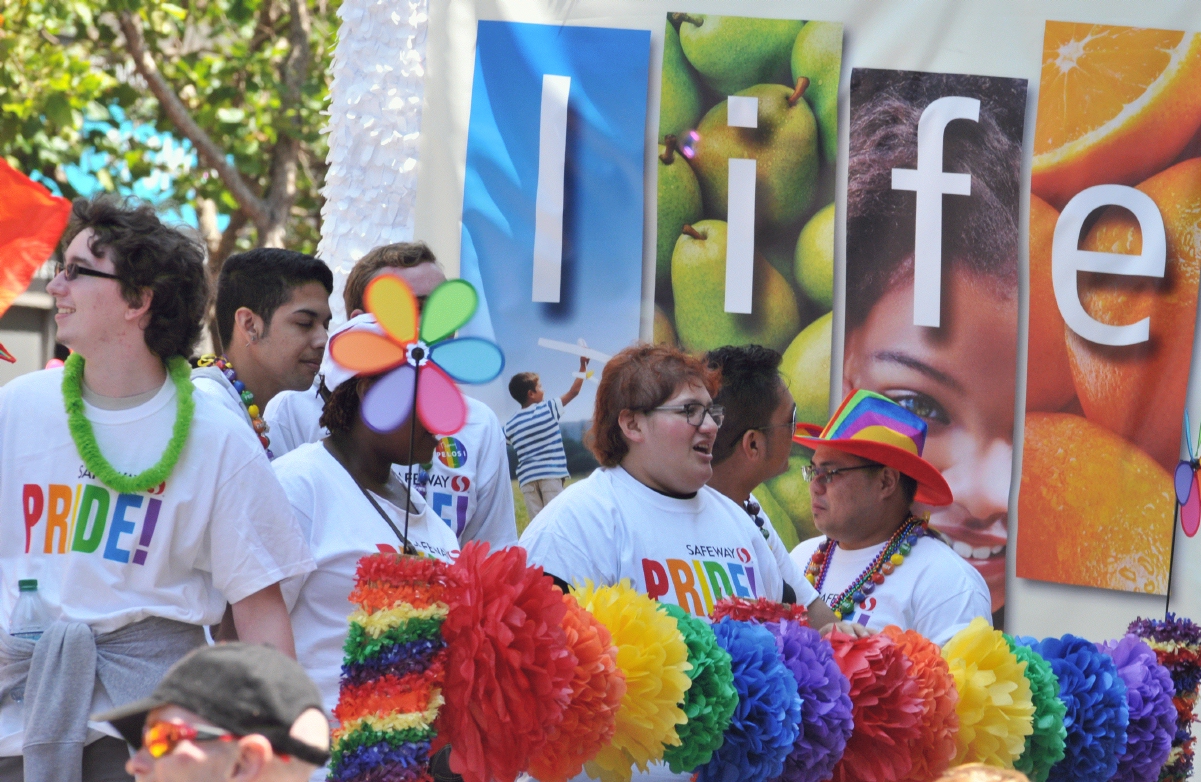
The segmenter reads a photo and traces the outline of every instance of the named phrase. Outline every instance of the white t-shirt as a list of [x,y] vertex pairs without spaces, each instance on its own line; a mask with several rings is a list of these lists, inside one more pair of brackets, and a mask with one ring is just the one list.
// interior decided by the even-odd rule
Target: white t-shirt
[[[868,598],[866,610],[858,607],[852,620],[876,630],[892,625],[915,630],[936,644],[942,645],[974,618],[980,616],[991,622],[991,602],[989,590],[979,572],[936,537],[927,536],[918,540],[904,560]],[[824,600],[829,604],[856,579],[887,544],[881,544],[857,550],[836,550],[821,591]],[[791,555],[798,568],[804,571],[813,553],[826,537],[818,536],[798,544]]]
[[[308,573],[315,565],[263,450],[252,430],[203,393],[194,393],[195,410],[190,434],[171,476],[163,485],[139,494],[117,494],[87,472],[69,433],[61,394],[62,368],[26,374],[0,388],[0,601],[0,617],[7,627],[18,596],[18,579],[35,578],[53,617],[84,622],[99,635],[154,615],[201,626],[220,622],[226,602],[237,602],[288,577]],[[149,401],[128,410],[103,410],[84,403],[102,454],[118,470],[133,475],[155,464],[167,447],[176,413],[176,389],[169,379]],[[0,755],[21,754],[22,707],[8,698],[0,707]],[[94,706],[108,700],[99,686]]]
[[[263,411],[263,416],[269,427],[269,436],[273,453],[278,458],[306,443],[316,442],[329,434],[319,423],[323,405],[315,383],[312,388],[302,391],[283,390],[270,400]],[[320,382],[319,375],[316,382]]]
[[[304,445],[272,463],[316,562],[316,570],[284,581],[280,587],[291,615],[298,659],[320,689],[327,710],[331,713],[337,702],[344,643],[348,632],[347,618],[356,608],[348,599],[354,585],[357,565],[362,557],[384,551],[404,550],[397,533],[384,521],[345,469],[320,442]],[[449,562],[460,547],[454,533],[435,515],[418,493],[410,497],[414,512],[409,515],[408,539],[423,553]],[[399,530],[404,531],[405,511],[382,496],[373,495]]]
[[242,419],[248,427],[253,424],[246,407],[242,402],[240,395],[222,371],[215,366],[195,368],[192,372],[191,377],[195,389],[210,396],[216,401]]
[[[763,522],[762,529],[767,532],[767,542],[775,558],[783,580],[794,589],[797,605],[807,606],[820,597],[817,592],[804,576],[804,571],[797,567],[767,514],[760,508],[758,516]],[[752,493],[749,498],[757,504],[759,503]]]
[[644,486],[621,467],[596,469],[588,478],[571,485],[549,503],[524,532],[519,543],[527,549],[530,561],[569,583],[583,583],[586,578],[599,585],[612,585],[625,578],[640,592],[665,603],[677,604],[694,616],[707,618],[716,600],[731,594],[751,598],[781,599],[783,580],[769,545],[745,511],[722,494],[706,485],[691,499],[671,498]]
[[[437,516],[441,517],[463,543],[473,540],[486,541],[495,549],[516,545],[517,539],[513,493],[509,473],[505,438],[497,417],[485,403],[467,396],[467,421],[457,434],[440,436],[431,467],[415,482]],[[317,441],[329,434],[319,423],[323,403],[314,389],[301,392],[282,391],[269,402],[265,412],[273,452],[277,458],[305,443]],[[403,481],[407,479],[408,467],[397,467],[396,471]]]

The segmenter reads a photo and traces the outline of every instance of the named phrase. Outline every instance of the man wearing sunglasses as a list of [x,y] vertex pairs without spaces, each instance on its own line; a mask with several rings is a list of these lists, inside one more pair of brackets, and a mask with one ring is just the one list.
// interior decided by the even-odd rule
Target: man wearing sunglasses
[[796,566],[752,491],[766,481],[787,471],[796,421],[796,406],[778,371],[782,358],[778,351],[758,345],[721,347],[705,356],[709,366],[720,374],[721,387],[713,400],[725,409],[725,419],[713,445],[713,476],[707,484],[742,507],[759,528],[775,555],[785,582],[796,601],[808,607],[810,625],[823,629],[836,621],[834,614]]
[[602,466],[587,478],[573,484],[551,501],[523,533],[520,544],[527,549],[530,561],[565,582],[613,585],[627,578],[637,590],[662,603],[675,604],[693,616],[707,620],[716,601],[729,596],[782,600],[784,583],[770,546],[745,511],[706,483],[712,478],[713,445],[725,419],[725,410],[710,397],[717,388],[716,375],[700,360],[671,347],[639,345],[623,350],[606,363],[597,394],[589,444]]
[[209,292],[202,243],[160,221],[153,207],[103,196],[76,200],[64,238],[63,262],[46,289],[55,298],[57,339],[74,351],[63,367],[27,373],[0,388],[0,627],[9,628],[18,598],[17,579],[35,579],[50,620],[36,639],[0,633],[0,782],[81,779],[90,782],[124,779],[125,745],[104,725],[89,723],[87,714],[143,698],[171,665],[204,641],[203,626],[218,623],[228,602],[241,638],[294,654],[293,630],[278,584],[289,576],[306,574],[316,566],[255,432],[192,386],[187,358],[200,334]]
[[849,394],[824,429],[803,423],[794,441],[815,451],[804,472],[809,483],[814,524],[823,535],[799,543],[791,556],[840,620],[877,630],[889,625],[915,630],[940,646],[978,615],[991,622],[991,597],[981,574],[937,537],[925,534],[929,516],[922,509],[952,503],[952,493],[941,473],[922,457],[927,431],[925,420],[882,395],[857,389]]
[[329,759],[329,724],[321,709],[321,695],[299,664],[269,647],[230,642],[197,650],[175,664],[148,698],[92,717],[95,721],[111,723],[135,752],[125,768],[139,782],[224,782],[303,782]]

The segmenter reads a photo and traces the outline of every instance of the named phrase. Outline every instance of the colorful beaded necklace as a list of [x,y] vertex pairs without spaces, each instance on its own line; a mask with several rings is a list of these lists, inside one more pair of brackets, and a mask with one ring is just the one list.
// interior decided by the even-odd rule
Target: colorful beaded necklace
[[[836,618],[849,620],[853,617],[856,605],[863,610],[868,596],[902,563],[919,539],[927,534],[928,518],[911,517],[893,533],[885,546],[862,573],[841,593],[830,603]],[[820,592],[827,576],[834,554],[838,547],[837,541],[826,540],[822,542],[814,552],[806,569],[806,578]]]
[[219,357],[212,354],[201,357],[197,362],[198,367],[216,366],[231,384],[239,395],[241,401],[246,408],[254,430],[266,452],[269,459],[273,459],[274,455],[269,446],[270,442],[267,433],[270,427],[261,416],[260,410],[254,402],[254,394],[246,388],[244,383],[238,379],[231,362],[223,355]]

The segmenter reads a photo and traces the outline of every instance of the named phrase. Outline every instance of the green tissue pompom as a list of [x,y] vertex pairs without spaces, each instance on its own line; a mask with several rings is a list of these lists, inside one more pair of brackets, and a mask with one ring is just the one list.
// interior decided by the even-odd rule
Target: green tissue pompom
[[677,728],[680,745],[666,748],[664,759],[673,773],[687,773],[709,762],[714,751],[722,745],[724,736],[738,703],[738,694],[735,687],[730,655],[719,646],[713,631],[708,623],[689,615],[677,606],[664,604],[663,608],[675,619],[688,649],[688,661],[693,667],[688,673],[692,681],[681,706],[689,721]]
[[1059,682],[1049,663],[1032,648],[1015,643],[1012,637],[1005,634],[1008,645],[1019,661],[1026,663],[1025,675],[1031,686],[1033,703],[1035,708],[1033,719],[1033,734],[1026,737],[1024,752],[1014,763],[1016,769],[1024,773],[1034,782],[1046,782],[1052,766],[1065,757],[1066,729],[1064,723],[1066,706],[1059,696]]

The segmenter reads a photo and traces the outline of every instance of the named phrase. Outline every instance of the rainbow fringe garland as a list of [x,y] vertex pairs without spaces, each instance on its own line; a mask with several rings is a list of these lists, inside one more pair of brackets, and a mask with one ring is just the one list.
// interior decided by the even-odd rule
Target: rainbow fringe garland
[[446,585],[446,564],[433,560],[393,554],[379,554],[363,558],[359,563],[355,588],[350,597],[359,607],[350,617],[338,704],[334,714],[340,724],[333,734],[329,778],[338,782],[425,782],[431,779],[428,769],[431,740],[435,737],[434,723],[444,702],[442,692],[446,649],[440,630],[449,608],[441,599]]
[[1137,619],[1129,625],[1128,632],[1141,637],[1156,654],[1159,663],[1168,669],[1175,689],[1173,703],[1177,712],[1177,727],[1169,757],[1159,776],[1160,782],[1184,782],[1192,773],[1195,738],[1192,733],[1192,725],[1195,721],[1194,712],[1198,697],[1198,688],[1201,683],[1201,627],[1190,620],[1177,617],[1169,612],[1165,620]]

